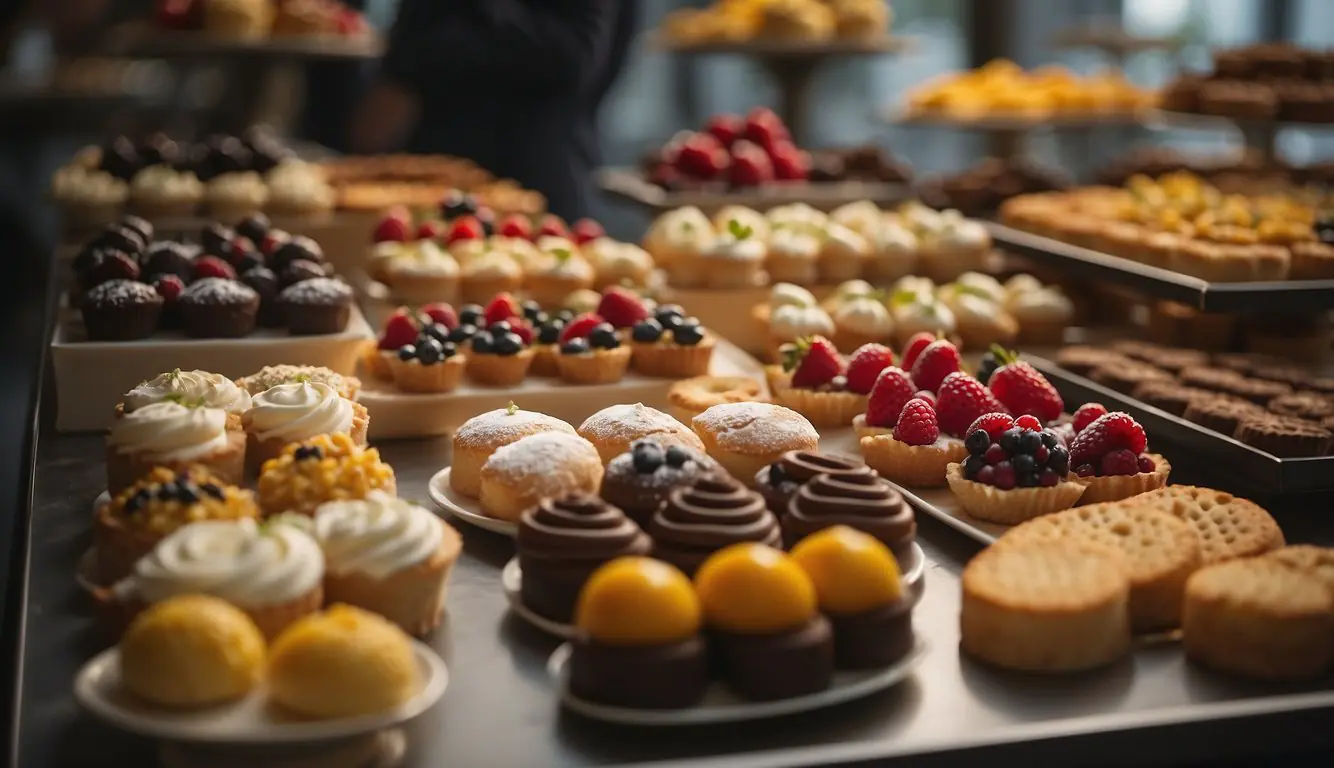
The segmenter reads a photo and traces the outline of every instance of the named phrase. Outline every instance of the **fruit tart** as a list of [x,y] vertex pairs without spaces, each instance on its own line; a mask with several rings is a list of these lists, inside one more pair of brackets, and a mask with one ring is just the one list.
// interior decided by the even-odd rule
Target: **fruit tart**
[[706,375],[717,339],[700,325],[698,318],[686,316],[684,311],[679,305],[663,305],[655,308],[653,314],[635,323],[630,332],[633,354],[633,366],[636,372],[649,376],[667,378],[684,378]]
[[770,382],[775,402],[797,411],[817,426],[833,427],[850,425],[857,415],[865,411],[866,396],[848,390],[847,364],[831,341],[822,336],[814,336],[783,347],[782,375],[772,375]]
[[[943,487],[946,483],[946,471],[948,466],[964,460],[968,454],[963,442],[942,433],[939,426],[936,410],[927,399],[913,398],[906,402],[895,419],[892,431],[860,438],[859,444],[866,464],[887,479],[903,486],[921,488]],[[887,387],[883,396],[889,404],[896,400],[895,389]],[[868,413],[882,404],[868,402]],[[877,414],[876,422],[883,422],[884,418]]]
[[1143,427],[1125,412],[1098,413],[1096,408],[1080,407],[1081,418],[1073,424],[1076,432],[1069,451],[1069,462],[1073,480],[1085,487],[1078,503],[1087,504],[1120,500],[1165,486],[1171,469],[1170,465],[1162,455],[1146,453],[1147,440]]
[[453,391],[459,385],[466,367],[466,359],[455,342],[450,340],[451,329],[440,323],[425,323],[413,342],[399,347],[389,361],[389,368],[396,387],[403,392],[416,393],[440,393]]
[[487,307],[480,321],[484,323],[469,339],[465,353],[467,362],[466,373],[476,383],[489,386],[514,386],[524,380],[536,354],[530,345],[534,338],[532,328],[522,317],[520,308],[509,294],[499,294]]
[[575,384],[613,384],[623,378],[629,366],[632,354],[631,346],[623,344],[614,327],[597,314],[585,313],[574,318],[561,332],[561,341],[557,362],[561,377],[564,381]]
[[1027,415],[1014,418],[1002,412],[983,415],[969,427],[965,445],[970,456],[962,462],[949,464],[945,473],[949,486],[967,513],[977,519],[1003,524],[1015,524],[1074,506],[1084,492],[1085,486],[1068,478],[1071,456],[1054,430],[1044,429],[1035,417]]

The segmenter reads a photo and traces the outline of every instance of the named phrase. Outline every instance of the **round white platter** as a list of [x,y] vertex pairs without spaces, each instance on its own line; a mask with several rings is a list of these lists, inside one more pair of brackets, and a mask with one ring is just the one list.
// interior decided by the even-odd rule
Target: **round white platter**
[[449,480],[452,468],[447,467],[435,474],[428,483],[428,492],[433,501],[458,520],[488,531],[511,537],[517,536],[517,523],[498,519],[483,514],[479,501],[458,494],[450,486]]

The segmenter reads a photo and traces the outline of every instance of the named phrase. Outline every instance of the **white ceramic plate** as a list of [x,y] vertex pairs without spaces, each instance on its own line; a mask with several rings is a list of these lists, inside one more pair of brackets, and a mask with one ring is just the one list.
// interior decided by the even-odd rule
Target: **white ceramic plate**
[[453,491],[449,483],[451,468],[446,467],[434,475],[428,483],[428,492],[433,501],[457,519],[485,530],[511,537],[517,536],[517,523],[497,519],[484,514],[478,500],[465,497]]
[[96,498],[93,503],[93,512],[96,513],[99,508],[111,502],[111,496],[109,491],[103,490]]
[[524,578],[517,557],[508,561],[501,573],[502,585],[511,610],[521,618],[544,632],[567,640],[573,638],[575,631],[573,625],[560,623],[540,615],[523,604],[521,596],[522,578]]
[[149,737],[180,742],[243,745],[316,743],[365,735],[404,723],[422,713],[440,698],[448,684],[448,673],[444,663],[430,648],[413,640],[413,649],[423,682],[422,689],[410,700],[396,709],[379,714],[328,720],[305,720],[285,713],[266,699],[262,689],[237,702],[201,710],[169,710],[142,703],[120,687],[119,649],[113,648],[103,652],[85,664],[75,679],[74,692],[79,704],[96,716],[123,730]]
[[654,726],[681,726],[763,719],[824,708],[869,695],[888,688],[906,679],[925,654],[928,644],[918,636],[912,650],[896,664],[882,669],[863,671],[836,671],[830,689],[812,694],[769,702],[753,702],[740,698],[720,682],[712,682],[701,703],[690,708],[671,710],[638,709],[597,704],[576,697],[569,693],[567,667],[572,647],[568,642],[557,648],[548,661],[548,671],[559,683],[562,704],[573,711],[590,718],[624,724]]

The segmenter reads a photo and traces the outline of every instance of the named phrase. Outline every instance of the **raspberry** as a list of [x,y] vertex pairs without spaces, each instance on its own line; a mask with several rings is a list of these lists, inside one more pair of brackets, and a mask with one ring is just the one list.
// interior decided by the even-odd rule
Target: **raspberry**
[[866,416],[867,425],[875,427],[894,427],[905,404],[914,397],[914,387],[907,373],[898,367],[890,366],[879,374],[869,394]]
[[474,216],[464,215],[454,220],[449,229],[447,237],[447,243],[452,244],[456,241],[484,239],[485,231],[481,221]]
[[387,320],[377,346],[382,350],[395,350],[414,342],[418,334],[418,328],[411,316],[405,309],[401,309]]
[[523,316],[520,304],[511,294],[504,292],[496,295],[483,311],[483,318],[487,327],[502,321],[506,321]]
[[894,364],[894,354],[888,347],[878,344],[870,343],[857,348],[851,356],[847,369],[848,391],[859,394],[868,394],[882,371]]
[[905,346],[901,363],[902,367],[907,370],[911,370],[917,359],[925,348],[935,341],[936,337],[932,334],[928,332],[920,332],[911,337]]
[[1082,464],[1076,470],[1076,474],[1078,477],[1085,478],[1095,476],[1095,470],[1091,464]]
[[165,303],[169,304],[175,301],[185,287],[184,283],[181,278],[173,274],[161,274],[153,278],[152,284],[158,294],[163,297]]
[[502,219],[497,230],[498,234],[505,237],[528,240],[532,238],[532,223],[527,217],[520,214],[512,214]]
[[511,321],[511,331],[523,341],[524,346],[531,346],[535,337],[535,333],[531,324],[526,320],[516,320]]
[[1039,484],[1043,487],[1055,487],[1060,481],[1060,476],[1055,472],[1049,469],[1043,471],[1039,476]]
[[998,444],[993,444],[984,452],[983,457],[989,465],[995,465],[1008,459],[1008,455],[1004,448]]
[[994,476],[991,484],[999,490],[1009,490],[1014,488],[1016,484],[1016,475],[1013,465],[1008,462],[1002,462],[993,466]]
[[1002,365],[990,376],[988,385],[995,396],[1013,414],[1030,414],[1037,417],[1041,422],[1053,421],[1060,416],[1064,408],[1063,400],[1053,385],[1038,371],[1029,364],[1017,359],[1017,355],[996,345],[992,350],[993,354]]
[[925,401],[914,399],[906,403],[893,431],[894,439],[912,446],[924,446],[934,444],[939,437],[940,432],[934,409]]
[[1108,413],[1106,407],[1098,403],[1087,403],[1082,405],[1073,413],[1072,426],[1076,433],[1081,432],[1086,427],[1098,418]]
[[1138,458],[1135,454],[1128,450],[1121,449],[1112,451],[1103,456],[1099,465],[1101,476],[1124,475],[1133,475],[1138,473],[1139,469]]
[[976,430],[984,430],[993,441],[999,439],[1002,432],[1016,424],[1015,420],[1007,414],[999,412],[992,412],[979,417],[967,428],[966,433],[970,435]]
[[961,370],[961,362],[959,350],[950,342],[945,340],[937,340],[928,345],[913,363],[912,372],[913,380],[919,389],[937,392],[942,383],[948,375]]
[[391,214],[380,221],[373,234],[373,241],[376,243],[392,241],[397,242],[403,242],[409,240],[411,235],[410,225],[405,215],[402,216]]
[[577,221],[571,226],[571,234],[577,245],[584,245],[606,235],[605,231],[601,224],[591,219],[585,218]]
[[1145,450],[1147,442],[1143,428],[1127,414],[1122,412],[1111,412],[1100,417],[1077,434],[1071,446],[1071,463],[1076,466],[1097,461],[1103,456],[1113,451],[1124,449],[1137,456]]
[[447,303],[440,302],[425,305],[421,308],[421,312],[430,317],[433,322],[450,330],[455,328],[459,325],[457,314],[452,306]]
[[232,266],[216,256],[202,256],[194,260],[193,267],[193,279],[197,280],[210,277],[221,278],[232,280],[236,279],[236,273]]
[[594,328],[606,321],[595,313],[584,313],[573,318],[562,330],[558,341],[563,344],[571,339],[587,337]]
[[612,287],[605,292],[597,308],[597,313],[616,328],[628,328],[649,317],[648,310],[639,296],[629,290],[618,287]]
[[836,348],[829,340],[821,336],[815,336],[808,339],[797,340],[795,355],[784,362],[784,369],[792,371],[791,386],[804,389],[815,389],[830,383],[834,378],[844,375],[844,363]]
[[935,393],[924,390],[920,390],[914,394],[914,397],[925,400],[934,406],[937,403]]
[[446,228],[444,222],[437,220],[431,220],[429,219],[422,222],[418,227],[415,236],[417,240],[424,240],[439,241],[446,233]]
[[1156,465],[1154,461],[1147,456],[1140,456],[1138,459],[1138,470],[1142,473],[1150,473],[1155,471]]
[[1025,413],[1014,420],[1014,425],[1024,430],[1031,431],[1041,431],[1042,425],[1040,421],[1035,417]]
[[[987,388],[974,378],[964,373],[957,371],[948,375],[940,385],[936,406],[937,416],[942,430],[951,436],[960,437],[965,436],[970,426],[978,419],[987,414],[1003,411],[1004,407],[999,403]],[[925,357],[919,360],[919,366]]]

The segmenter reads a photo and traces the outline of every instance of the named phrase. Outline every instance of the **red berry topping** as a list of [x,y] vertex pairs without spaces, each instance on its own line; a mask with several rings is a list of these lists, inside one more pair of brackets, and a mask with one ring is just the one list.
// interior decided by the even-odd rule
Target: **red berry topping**
[[513,318],[522,317],[522,310],[518,301],[508,291],[496,295],[483,311],[483,317],[487,326],[503,321],[507,321]]
[[252,241],[248,238],[240,235],[235,235],[227,247],[226,252],[227,260],[233,265],[237,264],[242,260],[255,253],[255,247]]
[[1033,454],[1035,460],[1038,465],[1041,466],[1045,465],[1050,455],[1050,450],[1045,445],[1041,445],[1036,448]]
[[1015,420],[1009,415],[1002,412],[993,412],[982,415],[970,424],[965,431],[964,435],[970,435],[975,431],[979,429],[985,430],[992,441],[998,440],[1002,432],[1016,424]]
[[1102,476],[1123,475],[1133,475],[1138,473],[1139,469],[1138,458],[1135,454],[1128,450],[1121,449],[1112,451],[1103,456],[1099,464],[1099,472]]
[[528,218],[520,214],[511,214],[501,221],[497,229],[497,234],[504,237],[524,239],[528,240],[532,239],[532,224]]
[[991,484],[999,490],[1009,490],[1014,488],[1016,484],[1016,475],[1013,465],[1008,461],[1003,461],[991,467],[994,471],[993,479]]
[[616,328],[628,328],[649,317],[649,312],[641,298],[633,292],[627,289],[619,287],[611,287],[604,294],[595,312]]
[[876,379],[869,394],[866,416],[867,425],[875,427],[893,427],[908,400],[914,399],[914,387],[908,374],[900,368],[890,366],[882,371]]
[[558,340],[563,344],[571,339],[587,337],[591,330],[606,321],[603,317],[595,313],[584,313],[573,318],[563,329]]
[[411,315],[406,309],[400,309],[386,321],[383,331],[380,336],[377,346],[382,350],[395,350],[414,342],[418,334],[418,328]]
[[1138,471],[1141,473],[1150,473],[1156,471],[1156,464],[1149,456],[1140,456],[1137,461],[1138,467]]
[[[917,388],[937,392],[941,384],[948,375],[961,370],[960,354],[954,344],[946,340],[937,340],[930,343],[915,360],[912,367],[912,376]],[[988,410],[1003,410],[998,408]]]
[[538,235],[543,236],[549,236],[569,238],[569,233],[565,224],[561,219],[553,214],[548,214],[542,218],[538,230]]
[[525,346],[531,346],[535,338],[535,333],[531,324],[526,319],[521,321],[511,320],[511,329],[513,333],[519,336]]
[[482,239],[486,236],[482,222],[474,216],[469,216],[455,218],[450,226],[446,240],[448,244],[460,241]]
[[1047,469],[1042,471],[1039,477],[1039,484],[1043,487],[1054,487],[1060,482],[1061,478],[1057,473],[1049,469]]
[[903,368],[907,370],[911,370],[920,354],[933,342],[937,340],[934,334],[927,332],[920,332],[911,337],[907,343],[904,350],[901,363]]
[[784,359],[784,370],[792,372],[791,386],[803,389],[815,389],[828,384],[836,377],[844,374],[845,370],[844,361],[831,341],[821,336],[798,339]]
[[1008,459],[1008,455],[1004,449],[999,444],[993,443],[986,451],[983,456],[988,465],[994,465],[999,463]]
[[1076,433],[1080,432],[1098,418],[1108,413],[1107,408],[1099,403],[1087,403],[1082,405],[1073,413],[1072,426]]
[[989,485],[994,484],[995,478],[995,466],[987,465],[978,470],[974,481]]
[[1020,361],[1016,354],[993,344],[992,353],[1001,366],[991,374],[988,384],[991,390],[1012,414],[1031,414],[1043,422],[1053,421],[1060,416],[1064,408],[1063,400],[1053,385],[1039,372],[1026,362]]
[[935,406],[937,401],[934,393],[924,390],[920,390],[913,396],[918,398],[923,399]]
[[271,229],[260,242],[259,247],[262,254],[267,257],[273,255],[277,249],[290,240],[291,236],[281,230]]
[[416,231],[416,240],[430,240],[437,241],[443,238],[447,231],[444,222],[437,220],[429,219],[421,222]]
[[221,259],[213,256],[202,256],[194,260],[192,276],[196,280],[211,277],[236,280],[236,273],[232,266]]
[[881,372],[894,364],[894,354],[888,347],[878,344],[870,343],[857,348],[851,355],[847,370],[848,390],[858,394],[869,394]]
[[412,232],[408,218],[391,214],[380,221],[373,234],[373,241],[377,243],[382,242],[403,242],[411,239]]
[[961,438],[967,435],[969,427],[982,416],[996,412],[1003,412],[1004,408],[981,382],[965,373],[957,371],[948,375],[941,384],[937,396],[936,410],[941,429],[950,435]]
[[914,398],[906,403],[893,430],[894,439],[912,446],[924,446],[934,444],[939,437],[940,432],[935,411],[928,402]]
[[123,252],[106,252],[102,257],[96,259],[93,266],[82,276],[81,280],[87,288],[116,279],[136,280],[140,277],[141,269],[135,258]]
[[1147,446],[1147,439],[1143,427],[1125,412],[1111,412],[1100,417],[1077,434],[1070,448],[1070,463],[1075,466],[1096,462],[1108,453],[1123,449],[1136,456],[1143,452]]
[[169,304],[175,301],[186,286],[179,276],[172,274],[162,274],[157,276],[153,279],[152,284],[157,293],[164,299],[164,302]]
[[586,218],[582,218],[575,222],[571,228],[571,234],[573,239],[576,244],[582,245],[602,237],[606,234],[604,229],[601,224],[594,220]]
[[421,309],[422,313],[428,316],[437,324],[452,330],[458,326],[458,319],[457,314],[452,306],[447,303],[440,302],[424,305]]
[[1014,420],[1014,425],[1024,430],[1031,431],[1041,431],[1042,427],[1042,423],[1034,416],[1026,414],[1020,416]]

